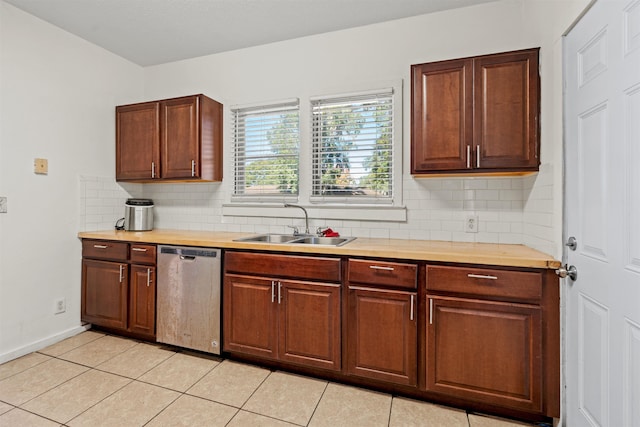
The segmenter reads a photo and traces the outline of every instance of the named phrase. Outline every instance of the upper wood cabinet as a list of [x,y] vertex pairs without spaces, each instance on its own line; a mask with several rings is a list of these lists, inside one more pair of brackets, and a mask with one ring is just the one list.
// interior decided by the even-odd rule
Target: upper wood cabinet
[[537,171],[540,163],[539,113],[540,97],[538,66],[539,48],[526,50],[422,64],[412,65],[411,160],[411,174],[458,173],[512,173]]
[[184,97],[120,106],[116,106],[116,180],[121,181],[145,182],[168,181],[222,181],[222,105],[202,94]]

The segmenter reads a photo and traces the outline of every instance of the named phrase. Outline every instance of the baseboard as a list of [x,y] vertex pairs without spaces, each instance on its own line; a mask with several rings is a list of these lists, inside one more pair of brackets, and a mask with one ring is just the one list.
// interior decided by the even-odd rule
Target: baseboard
[[49,346],[70,337],[78,334],[87,330],[91,327],[91,324],[84,324],[66,330],[51,336],[43,339],[18,348],[2,354],[0,354],[0,364],[4,363]]

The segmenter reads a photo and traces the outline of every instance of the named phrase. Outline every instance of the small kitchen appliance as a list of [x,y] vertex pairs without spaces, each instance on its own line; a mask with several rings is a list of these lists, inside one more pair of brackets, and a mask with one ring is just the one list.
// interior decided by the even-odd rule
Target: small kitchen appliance
[[125,202],[124,230],[129,231],[148,231],[153,230],[154,220],[153,210],[154,206],[153,200],[149,199],[130,198]]

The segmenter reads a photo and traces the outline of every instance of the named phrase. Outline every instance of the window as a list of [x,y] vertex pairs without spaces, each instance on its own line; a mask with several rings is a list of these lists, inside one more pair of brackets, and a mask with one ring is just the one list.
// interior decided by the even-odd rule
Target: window
[[299,103],[296,99],[273,104],[231,108],[233,120],[234,164],[234,184],[233,197],[238,198],[255,198],[294,195],[298,195],[299,156]]
[[394,186],[393,156],[394,138],[394,90],[390,89],[333,97],[317,97],[311,99],[313,158],[312,199],[338,202],[353,201],[392,203]]

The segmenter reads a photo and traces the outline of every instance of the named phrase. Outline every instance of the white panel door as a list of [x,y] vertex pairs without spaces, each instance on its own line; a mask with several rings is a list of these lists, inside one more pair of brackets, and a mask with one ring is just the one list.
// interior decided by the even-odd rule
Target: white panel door
[[577,280],[566,279],[562,282],[566,287],[566,394],[565,419],[568,426],[640,427],[640,0],[598,0],[566,37],[564,48],[565,72],[565,237],[576,237],[576,250],[565,249],[565,261],[577,268]]

